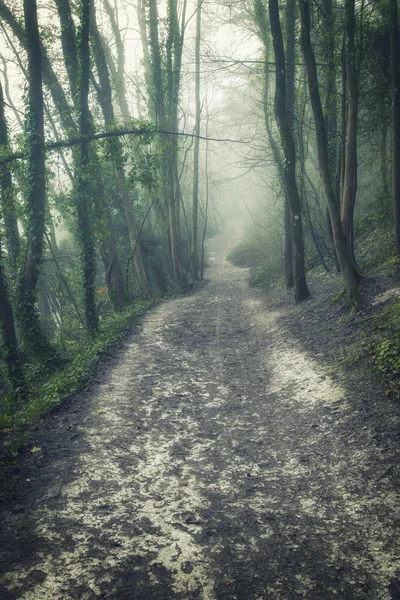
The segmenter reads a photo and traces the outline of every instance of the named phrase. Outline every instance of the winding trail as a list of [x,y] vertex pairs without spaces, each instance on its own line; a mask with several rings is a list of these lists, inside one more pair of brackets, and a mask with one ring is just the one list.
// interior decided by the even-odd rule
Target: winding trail
[[3,517],[0,599],[5,600],[111,599],[116,600],[273,600],[388,599],[397,597],[389,584],[400,571],[399,531],[400,511],[396,487],[371,475],[375,449],[369,427],[354,428],[350,397],[295,340],[288,339],[276,313],[269,310],[262,293],[247,287],[247,271],[233,267],[224,259],[232,244],[232,235],[225,234],[209,241],[209,283],[191,296],[166,302],[151,312],[106,369],[98,384],[87,394],[47,421],[47,433],[40,451],[30,455],[30,471],[18,505]]

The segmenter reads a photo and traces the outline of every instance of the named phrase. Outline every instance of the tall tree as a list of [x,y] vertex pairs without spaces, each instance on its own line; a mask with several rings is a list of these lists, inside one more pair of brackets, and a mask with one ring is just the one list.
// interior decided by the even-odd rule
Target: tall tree
[[18,316],[21,333],[28,347],[52,368],[58,363],[58,356],[44,335],[36,305],[36,290],[40,266],[42,261],[45,227],[45,209],[46,187],[44,136],[43,98],[42,85],[42,55],[37,16],[37,5],[36,0],[24,0],[24,12],[28,58],[29,94],[27,125],[27,130],[29,147],[28,154],[28,186],[26,203],[28,216],[26,251],[19,278],[18,287]]
[[77,181],[77,209],[78,233],[82,255],[84,284],[85,310],[87,327],[92,334],[98,330],[98,319],[95,302],[95,277],[96,273],[95,242],[90,220],[93,214],[90,207],[93,200],[93,187],[91,183],[88,142],[84,139],[90,134],[91,122],[88,101],[90,68],[89,31],[90,26],[91,0],[82,0],[81,13],[80,69],[80,133],[82,138],[80,164]]
[[13,390],[18,397],[25,397],[27,392],[25,382],[18,350],[18,344],[16,336],[13,311],[8,292],[6,278],[3,263],[3,258],[0,245],[0,340],[2,344],[4,359],[6,363],[9,377]]
[[[176,133],[178,125],[178,112],[180,88],[182,54],[184,38],[187,0],[184,0],[182,11],[182,22],[180,27],[178,16],[176,0],[168,0],[168,27],[165,45],[165,78],[163,74],[162,51],[160,40],[158,10],[156,0],[149,0],[149,33],[150,49],[155,105],[155,116],[162,129]],[[178,143],[176,134],[161,139],[161,153],[163,193],[168,215],[168,229],[171,261],[173,270],[175,284],[180,287],[185,287],[187,283],[187,276],[182,266],[180,254],[180,242],[179,213],[181,195],[178,168]]]
[[[112,231],[112,223],[109,205],[105,194],[100,162],[95,151],[91,151],[93,178],[96,188],[97,208],[101,216],[102,225],[99,229],[101,242],[101,253],[111,300],[116,310],[121,310],[127,301],[126,294],[125,280],[120,263],[115,240]],[[61,37],[65,64],[68,76],[71,92],[76,110],[81,111],[80,100],[77,90],[79,90],[78,71],[76,66],[79,62],[78,51],[76,41],[76,34],[69,0],[56,0],[61,26]],[[94,128],[92,115],[88,109],[89,127],[89,132],[92,132]],[[90,221],[87,226],[94,227]],[[93,10],[91,6],[91,15],[93,18]],[[84,265],[84,269],[90,268]]]
[[[132,204],[132,200],[126,180],[123,159],[123,152],[121,143],[119,139],[115,138],[111,144],[111,150],[110,154],[114,163],[117,181],[123,202],[125,215],[131,247],[131,251],[134,252],[134,262],[141,290],[144,297],[150,296],[151,292],[143,262],[141,242],[138,238],[138,230]],[[112,127],[115,118],[112,100],[112,90],[106,55],[101,36],[97,27],[95,10],[93,6],[91,25],[91,33],[94,56],[99,79],[98,94],[98,98],[103,114],[106,127]],[[118,95],[120,103],[123,97],[124,99],[121,105],[122,109],[127,110],[127,104],[125,94],[125,87],[120,85]]]
[[356,276],[348,242],[343,233],[339,207],[337,204],[329,166],[328,143],[319,88],[315,56],[311,45],[310,26],[310,16],[308,0],[300,0],[301,24],[301,44],[307,71],[309,91],[314,118],[318,151],[319,166],[324,187],[325,196],[331,218],[334,241],[338,259],[341,270],[345,288],[350,301],[354,308],[358,306],[361,300]]
[[355,0],[345,0],[345,58],[347,82],[348,108],[346,146],[344,180],[344,185],[342,201],[342,218],[343,232],[352,247],[353,219],[357,187],[357,141],[358,119],[358,98],[359,98],[355,49]]
[[392,194],[395,234],[397,251],[400,252],[400,46],[399,35],[398,12],[398,5],[397,0],[389,0],[390,49],[391,57],[391,76],[392,98],[392,138],[393,142],[392,151]]
[[286,191],[290,206],[293,253],[294,294],[296,302],[301,302],[309,296],[309,292],[306,281],[304,249],[300,200],[296,180],[296,151],[293,133],[287,113],[286,84],[286,71],[284,47],[279,12],[278,0],[269,0],[269,13],[275,60],[276,87],[275,100],[275,113],[285,159],[284,166],[284,176]]
[[[254,18],[257,28],[257,33],[264,47],[264,88],[263,103],[264,121],[269,145],[277,172],[279,184],[284,200],[284,219],[283,228],[284,232],[283,245],[283,257],[285,280],[287,289],[294,287],[293,270],[293,253],[290,208],[284,181],[284,158],[281,151],[280,146],[272,129],[270,115],[270,75],[269,52],[269,39],[266,9],[263,0],[255,0],[254,5]],[[292,25],[288,31],[287,46],[289,53],[293,60],[293,64],[287,70],[287,81],[291,80],[290,89],[287,102],[291,109],[291,114],[289,119],[293,120],[293,113],[294,71],[295,67],[294,62],[294,15]],[[291,13],[291,0],[287,5],[287,12]]]
[[[9,164],[6,163],[1,166],[0,175],[0,184],[1,208],[4,220],[8,254],[9,260],[14,277],[17,277],[17,262],[21,246],[18,225],[16,205],[11,173]],[[0,149],[4,154],[10,151],[8,130],[4,108],[5,105],[2,86],[0,83]]]
[[195,116],[196,120],[195,127],[195,133],[196,137],[194,143],[193,180],[192,224],[191,259],[192,278],[195,282],[199,276],[198,236],[198,221],[199,199],[199,161],[200,139],[201,112],[200,89],[200,56],[201,34],[201,20],[202,4],[203,0],[197,0],[196,30],[195,45]]

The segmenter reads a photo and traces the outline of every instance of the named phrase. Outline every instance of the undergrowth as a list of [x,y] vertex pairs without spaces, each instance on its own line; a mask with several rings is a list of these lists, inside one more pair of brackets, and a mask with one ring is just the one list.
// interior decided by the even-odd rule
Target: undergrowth
[[400,299],[396,298],[384,307],[382,311],[377,316],[374,325],[376,329],[380,332],[380,338],[371,348],[375,364],[386,386],[388,387],[387,394],[399,400],[400,398]]
[[283,283],[281,263],[275,253],[270,253],[268,248],[262,248],[258,239],[245,239],[239,243],[227,257],[228,261],[235,266],[250,269],[249,274],[249,286],[256,287],[266,290],[281,286]]
[[30,424],[36,419],[43,416],[50,411],[58,407],[73,394],[81,390],[94,372],[101,359],[111,354],[114,349],[128,334],[139,317],[145,313],[154,304],[154,300],[150,302],[144,302],[124,312],[107,319],[98,335],[79,350],[62,370],[56,372],[46,380],[31,387],[29,400],[22,406],[15,406],[15,399],[10,394],[3,397],[0,407],[0,441],[2,452],[0,459],[0,478],[2,474],[1,463],[17,455],[19,450],[25,444]]

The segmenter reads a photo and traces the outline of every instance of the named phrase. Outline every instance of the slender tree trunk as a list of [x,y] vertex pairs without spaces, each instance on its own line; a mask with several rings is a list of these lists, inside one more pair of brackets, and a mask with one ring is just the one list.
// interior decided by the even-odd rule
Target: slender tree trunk
[[343,232],[347,240],[352,244],[352,236],[354,209],[356,193],[357,177],[357,140],[358,118],[358,87],[355,54],[355,45],[354,41],[355,33],[355,0],[345,0],[345,36],[346,40],[345,53],[347,79],[348,101],[347,133],[346,146],[346,154],[344,178],[344,186],[342,204],[342,218]]
[[[194,143],[193,181],[192,223],[191,261],[192,277],[195,282],[199,276],[198,238],[198,220],[199,198],[199,160],[200,138],[196,137]],[[200,133],[201,106],[200,101],[200,53],[201,31],[201,22],[202,0],[198,0],[197,4],[195,50],[195,93],[196,115],[195,135],[199,137]]]
[[[96,195],[98,207],[102,213],[106,227],[102,228],[103,233],[101,237],[101,251],[107,284],[109,288],[110,298],[115,310],[120,310],[126,305],[127,297],[123,272],[119,259],[115,239],[112,232],[112,221],[109,206],[105,196],[100,163],[94,152],[91,167],[96,184]],[[78,71],[76,65],[79,63],[75,29],[69,0],[56,0],[61,27],[61,35],[64,57],[72,96],[77,110],[81,112],[80,100],[76,92],[79,88]],[[89,132],[93,130],[93,118],[88,108],[88,122]],[[93,20],[94,14],[93,0],[91,0],[90,11],[90,24]],[[87,227],[93,227],[91,221],[96,222],[96,217],[87,222]],[[75,167],[79,169],[77,158],[75,153]],[[98,45],[94,44],[94,51],[99,53]],[[101,91],[103,92],[104,81],[101,81]],[[93,240],[95,244],[94,232],[92,232]],[[85,271],[91,268],[84,267]],[[57,105],[60,111],[61,106]]]
[[1,256],[1,247],[0,249],[0,335],[3,347],[4,359],[6,363],[9,377],[14,393],[21,398],[25,397],[27,393],[22,368],[18,351],[18,345],[15,330],[13,310],[8,293],[3,266],[3,260]]
[[131,117],[126,96],[125,85],[125,51],[120,29],[117,22],[116,12],[116,8],[111,7],[109,0],[103,0],[103,4],[109,19],[117,52],[117,63],[113,78],[115,91],[121,112],[122,120],[126,121]]
[[301,208],[296,179],[296,153],[292,129],[287,116],[285,68],[285,56],[279,14],[278,0],[269,0],[269,12],[276,67],[276,80],[275,113],[285,158],[284,173],[287,195],[289,199],[292,225],[293,261],[294,290],[296,302],[301,302],[309,296],[309,292],[306,281],[305,268],[304,246],[302,226]]
[[301,16],[301,42],[303,54],[307,70],[310,98],[315,122],[319,164],[324,187],[325,195],[331,219],[335,246],[346,292],[353,307],[357,308],[361,300],[349,246],[343,233],[339,210],[334,193],[329,166],[329,161],[327,137],[323,115],[322,106],[319,90],[316,65],[310,38],[310,20],[308,0],[300,0]]
[[[287,114],[289,125],[293,132],[295,117],[294,111],[295,109],[295,24],[296,0],[288,0],[286,6],[286,25],[287,31],[286,54],[286,81],[287,91],[286,100]],[[284,262],[286,287],[289,289],[294,286],[293,265],[293,254],[292,229],[289,199],[285,193],[284,222]],[[269,65],[265,68],[269,69]]]
[[21,269],[18,284],[18,315],[20,330],[27,347],[33,352],[51,369],[59,363],[59,357],[44,335],[36,305],[36,290],[40,266],[42,261],[45,226],[45,163],[44,140],[43,98],[42,89],[42,61],[40,41],[37,18],[37,9],[36,0],[24,0],[24,8],[28,61],[29,88],[28,129],[29,148],[27,206],[28,220],[26,253]]
[[[91,207],[93,188],[90,184],[91,175],[90,170],[88,142],[83,141],[81,145],[81,154],[77,188],[77,212],[78,234],[82,256],[84,285],[85,314],[87,327],[90,333],[95,333],[98,329],[98,319],[95,302],[95,277],[96,271],[95,242],[91,225]],[[80,53],[81,60],[80,103],[80,134],[83,139],[89,134],[91,121],[88,102],[90,67],[89,40],[89,33],[91,5],[91,0],[82,0],[81,32]]]
[[[180,33],[177,17],[176,0],[168,0],[168,19],[169,25],[166,46],[167,76],[165,86],[161,68],[161,56],[158,27],[158,13],[156,0],[149,0],[149,26],[153,81],[155,93],[156,116],[160,126],[174,132],[177,128],[177,112],[180,83],[180,71],[183,37]],[[185,287],[187,279],[180,262],[179,254],[178,209],[177,204],[179,197],[177,174],[177,168],[178,144],[175,136],[162,141],[162,156],[163,189],[168,215],[170,253],[175,283],[180,287]],[[183,14],[185,11],[186,2],[185,0]]]
[[[1,210],[4,220],[5,230],[9,259],[14,279],[17,277],[17,262],[20,251],[20,240],[14,193],[10,169],[8,164],[3,164],[0,168],[1,206]],[[5,116],[3,90],[0,83],[0,150],[5,153],[10,152],[8,129]]]
[[[112,141],[111,154],[113,157],[116,174],[117,183],[122,197],[124,209],[132,251],[134,250],[134,262],[140,286],[144,297],[150,296],[151,292],[143,262],[141,247],[141,243],[137,239],[137,227],[135,217],[133,212],[132,199],[129,192],[126,180],[122,156],[123,152],[119,138]],[[91,29],[91,34],[93,41],[93,47],[96,65],[100,83],[100,91],[98,98],[103,114],[106,127],[111,127],[114,121],[114,111],[112,103],[112,92],[110,79],[105,52],[95,19],[95,13],[93,9]],[[123,87],[119,92],[125,96]]]
[[392,106],[392,196],[394,220],[395,236],[397,251],[400,252],[400,49],[397,0],[389,0],[390,47],[391,55]]
[[[262,0],[255,0],[254,5],[255,20],[258,28],[258,34],[264,46],[265,52],[264,83],[264,94],[263,105],[265,126],[269,143],[277,171],[279,181],[284,201],[283,246],[283,262],[286,286],[288,289],[294,287],[293,270],[293,248],[292,241],[290,207],[284,180],[284,164],[283,159],[279,145],[276,140],[271,127],[269,111],[270,109],[269,88],[270,84],[270,67],[268,63],[269,50],[268,27],[266,9]],[[288,36],[291,40],[289,52],[291,55],[293,63],[287,73],[287,78],[291,78],[294,82],[294,51],[293,26],[291,32]],[[291,104],[289,91],[289,103],[292,107],[291,112],[291,118],[293,118],[293,98]]]
[[[335,53],[335,21],[333,9],[333,0],[325,0],[324,5],[324,54],[327,63],[326,84],[325,115],[325,126],[328,138],[328,146],[329,166],[332,178],[336,181],[337,158],[339,144],[338,143],[339,138],[337,129],[338,125],[337,111]],[[332,225],[328,208],[325,210],[327,231],[336,269],[338,272],[340,269],[335,248],[332,229]]]

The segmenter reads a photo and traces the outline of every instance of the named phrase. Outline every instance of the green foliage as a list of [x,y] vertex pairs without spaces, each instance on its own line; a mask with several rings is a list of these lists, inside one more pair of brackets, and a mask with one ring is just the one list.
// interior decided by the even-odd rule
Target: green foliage
[[393,337],[384,339],[377,347],[375,353],[375,362],[384,380],[390,388],[390,394],[393,394],[396,398],[400,398],[400,332]]
[[105,322],[101,331],[94,340],[81,344],[80,348],[63,369],[53,374],[45,381],[35,385],[31,382],[31,400],[22,407],[15,408],[15,398],[10,394],[3,396],[0,406],[0,432],[6,430],[7,434],[3,443],[3,453],[7,456],[17,455],[18,450],[25,442],[27,428],[31,422],[58,407],[69,397],[80,390],[85,385],[101,359],[111,354],[114,349],[128,334],[139,317],[154,304],[155,300],[151,302],[144,302],[122,313],[117,314]]

